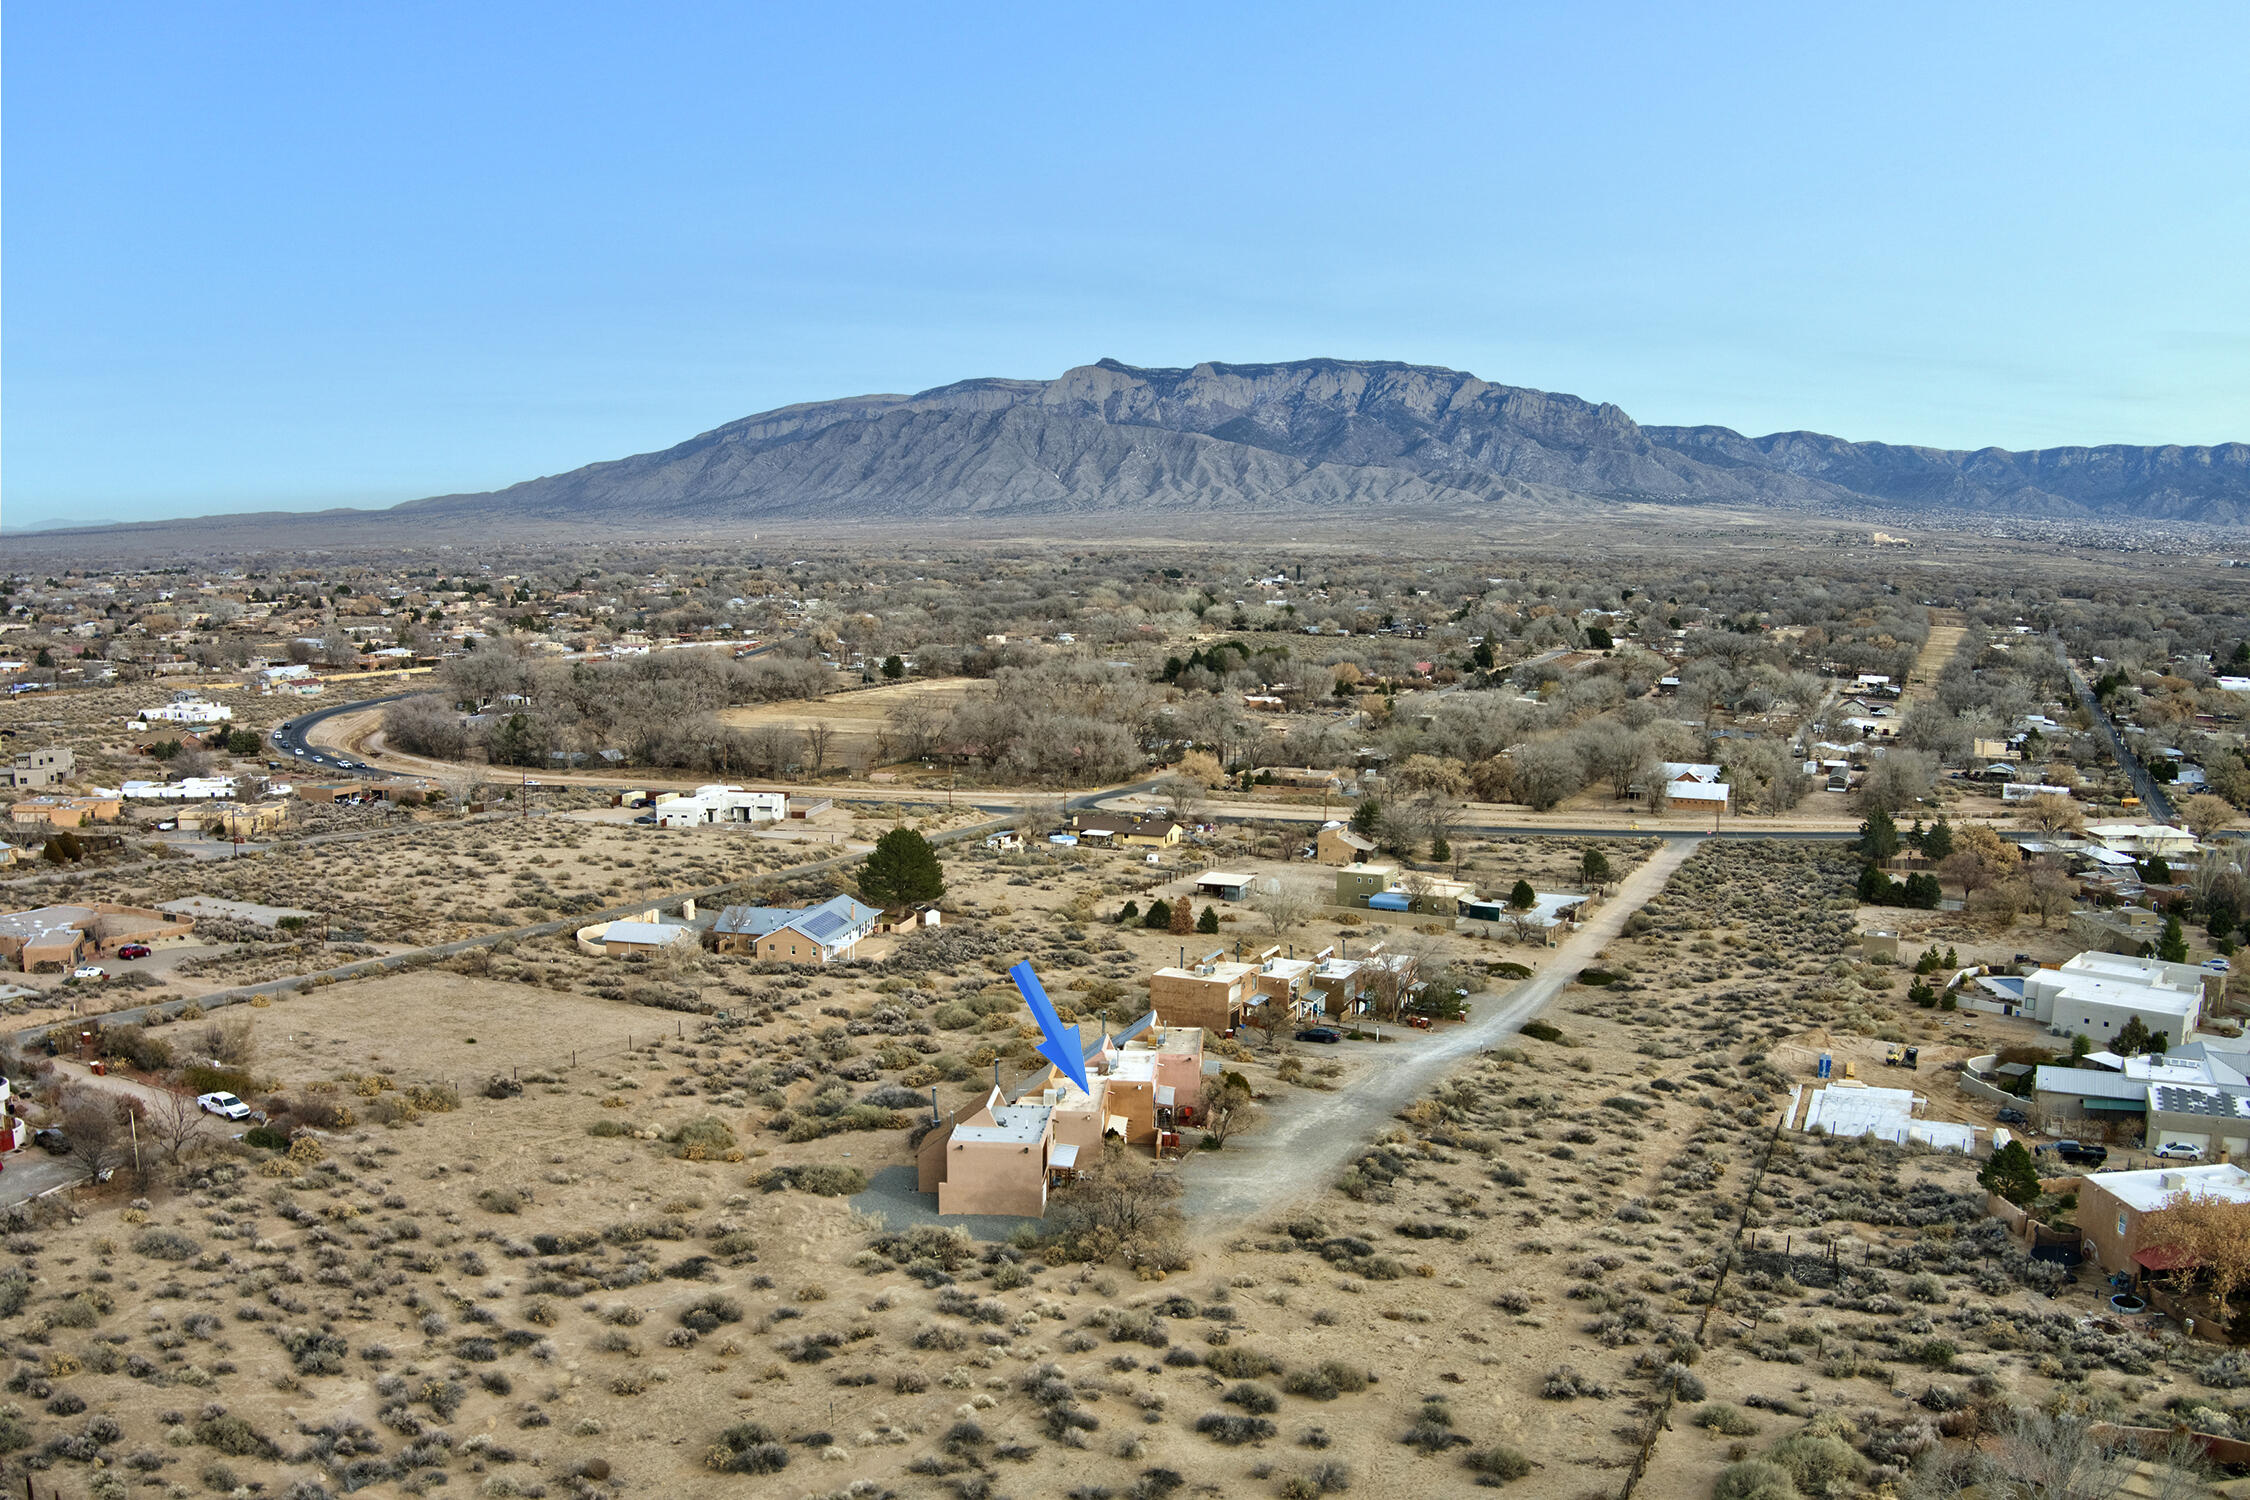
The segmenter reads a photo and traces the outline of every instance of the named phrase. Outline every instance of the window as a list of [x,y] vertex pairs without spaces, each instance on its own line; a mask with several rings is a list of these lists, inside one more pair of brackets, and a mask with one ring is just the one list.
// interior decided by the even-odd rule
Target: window
[[2117,1217],[2117,1234],[2122,1238],[2127,1232],[2127,1212],[2121,1208]]

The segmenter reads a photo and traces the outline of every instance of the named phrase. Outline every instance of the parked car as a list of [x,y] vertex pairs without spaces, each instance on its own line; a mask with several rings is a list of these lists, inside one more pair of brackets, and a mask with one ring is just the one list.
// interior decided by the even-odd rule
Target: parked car
[[219,1091],[198,1096],[197,1103],[202,1111],[232,1120],[248,1119],[252,1113],[251,1108],[231,1092]]
[[67,1138],[59,1128],[49,1127],[33,1131],[32,1143],[53,1154],[69,1154],[72,1148]]
[[2229,959],[2222,957],[2215,957],[2204,961],[2202,967],[2207,970],[2220,973],[2231,973],[2231,963]]
[[2183,1142],[2174,1142],[2158,1147],[2152,1154],[2157,1158],[2162,1160],[2201,1161],[2203,1154],[2202,1148]]
[[2063,1140],[2038,1148],[2041,1153],[2051,1152],[2067,1163],[2098,1166],[2106,1162],[2107,1152],[2106,1147],[2096,1144],[2082,1143],[2075,1140]]
[[1343,1039],[1339,1030],[1329,1027],[1312,1027],[1295,1032],[1295,1041],[1322,1044],[1337,1044]]
[[71,977],[77,980],[99,980],[107,977],[106,970],[98,966],[92,965],[82,965],[73,970]]
[[120,959],[129,960],[143,959],[151,956],[152,950],[148,945],[135,943],[124,945],[117,950],[117,955]]
[[2029,1124],[2028,1115],[2023,1109],[2011,1106],[1999,1109],[1996,1119],[1999,1124],[2025,1126]]

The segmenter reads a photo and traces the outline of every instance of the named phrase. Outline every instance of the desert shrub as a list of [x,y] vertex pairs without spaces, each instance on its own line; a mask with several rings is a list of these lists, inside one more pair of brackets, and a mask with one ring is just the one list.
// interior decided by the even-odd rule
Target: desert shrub
[[1738,1407],[1725,1402],[1708,1402],[1698,1408],[1689,1419],[1693,1424],[1729,1437],[1744,1437],[1754,1435],[1759,1429],[1757,1423]]
[[12,1317],[21,1311],[30,1294],[30,1281],[28,1275],[20,1269],[12,1268],[0,1277],[0,1318]]
[[1269,1414],[1279,1409],[1279,1397],[1271,1389],[1253,1382],[1246,1381],[1229,1388],[1221,1398],[1226,1403],[1237,1406],[1253,1414]]
[[123,1060],[134,1069],[144,1072],[161,1072],[169,1069],[174,1063],[174,1051],[168,1039],[151,1034],[138,1024],[103,1028],[99,1039],[101,1049],[105,1056]]
[[758,1183],[767,1192],[792,1189],[820,1196],[847,1196],[865,1191],[867,1184],[866,1174],[860,1168],[826,1164],[804,1164],[778,1167],[766,1173]]
[[595,1121],[587,1127],[588,1135],[599,1138],[615,1138],[629,1136],[632,1132],[632,1127],[617,1119],[603,1118]]
[[1263,1353],[1247,1348],[1228,1346],[1211,1349],[1204,1357],[1205,1366],[1222,1377],[1239,1380],[1252,1380],[1265,1375],[1279,1368],[1278,1363]]
[[507,1187],[494,1187],[481,1190],[476,1194],[477,1204],[487,1212],[504,1215],[514,1215],[520,1213],[528,1195],[519,1189]]
[[222,1408],[212,1407],[192,1426],[191,1434],[195,1442],[232,1457],[278,1458],[279,1451],[275,1444],[250,1425],[245,1419],[227,1414]]
[[1521,1034],[1536,1040],[1552,1043],[1560,1043],[1564,1041],[1564,1034],[1560,1028],[1542,1019],[1535,1019],[1525,1023],[1521,1029]]
[[737,1140],[731,1128],[715,1116],[705,1115],[677,1126],[666,1138],[673,1148],[673,1155],[688,1160],[729,1159],[728,1153],[737,1152]]
[[155,1259],[182,1263],[192,1259],[201,1251],[199,1243],[187,1235],[176,1230],[154,1228],[144,1231],[133,1240],[132,1247],[136,1253]]
[[1785,1469],[1799,1492],[1814,1497],[1845,1493],[1856,1487],[1867,1471],[1867,1461],[1840,1437],[1804,1432],[1783,1440],[1768,1451],[1767,1459]]
[[759,1423],[745,1422],[726,1429],[708,1452],[705,1460],[707,1467],[722,1473],[761,1474],[778,1473],[789,1465],[791,1454],[771,1430]]
[[1282,1388],[1290,1394],[1316,1400],[1333,1400],[1342,1394],[1363,1391],[1368,1384],[1365,1370],[1330,1359],[1312,1367],[1291,1370],[1284,1379]]
[[244,1139],[247,1144],[263,1149],[279,1151],[286,1150],[291,1142],[288,1129],[262,1125],[254,1127],[245,1133]]
[[1210,1411],[1198,1418],[1193,1430],[1224,1445],[1233,1446],[1272,1438],[1277,1432],[1276,1424],[1264,1417]]
[[1799,1500],[1800,1493],[1787,1470],[1768,1460],[1754,1459],[1732,1464],[1722,1471],[1714,1485],[1713,1500]]
[[1504,1482],[1526,1477],[1534,1466],[1532,1461],[1519,1451],[1504,1444],[1496,1444],[1488,1448],[1474,1449],[1462,1456],[1465,1467],[1483,1477]]
[[1602,1399],[1609,1395],[1607,1388],[1585,1376],[1567,1364],[1551,1369],[1544,1378],[1540,1394],[1546,1400],[1570,1400],[1582,1397]]
[[519,1097],[523,1091],[522,1083],[513,1078],[505,1075],[495,1074],[488,1078],[482,1089],[484,1097],[495,1100],[501,1100]]
[[200,1064],[187,1066],[182,1073],[182,1081],[187,1091],[197,1095],[213,1092],[229,1092],[245,1099],[257,1093],[258,1082],[249,1072],[236,1068]]
[[698,1333],[707,1334],[715,1331],[722,1325],[740,1321],[743,1315],[742,1306],[726,1296],[715,1294],[700,1299],[683,1309],[678,1316],[682,1325]]

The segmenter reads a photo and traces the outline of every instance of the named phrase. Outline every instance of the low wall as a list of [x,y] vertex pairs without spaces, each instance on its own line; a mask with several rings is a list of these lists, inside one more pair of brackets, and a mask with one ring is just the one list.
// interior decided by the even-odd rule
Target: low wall
[[1974,1076],[1964,1067],[1956,1076],[1957,1084],[1963,1092],[1973,1098],[2004,1106],[2014,1106],[2030,1110],[2028,1102],[1996,1086]]
[[[612,922],[625,921],[652,923],[659,921],[659,910],[653,907],[645,911],[612,918],[576,929],[574,936],[575,946],[580,953],[595,957],[607,957],[609,952],[601,939]],[[692,918],[692,904],[688,913]]]

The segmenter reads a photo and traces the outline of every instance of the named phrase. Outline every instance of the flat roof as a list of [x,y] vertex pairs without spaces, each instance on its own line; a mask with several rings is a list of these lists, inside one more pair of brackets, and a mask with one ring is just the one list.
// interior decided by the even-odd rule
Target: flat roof
[[952,1135],[955,1141],[1024,1145],[1035,1144],[1044,1137],[1052,1117],[1053,1109],[1045,1105],[1016,1104],[997,1107],[992,1110],[995,1123],[990,1126],[956,1126]]
[[2231,1203],[2250,1203],[2250,1173],[2231,1162],[2128,1171],[2089,1174],[2086,1180],[2098,1185],[2128,1207],[2140,1211],[2152,1211],[2182,1193],[2194,1198]]
[[2036,1069],[2034,1088],[2036,1093],[2057,1093],[2088,1097],[2145,1100],[2149,1085],[2147,1081],[2104,1070],[2073,1068],[2043,1064]]
[[688,929],[678,925],[633,921],[612,921],[604,930],[601,940],[605,942],[620,942],[642,944],[665,944],[677,940]]

